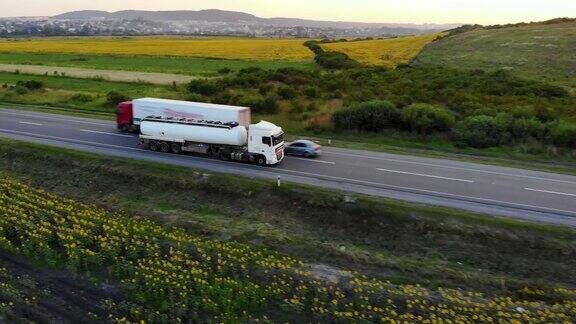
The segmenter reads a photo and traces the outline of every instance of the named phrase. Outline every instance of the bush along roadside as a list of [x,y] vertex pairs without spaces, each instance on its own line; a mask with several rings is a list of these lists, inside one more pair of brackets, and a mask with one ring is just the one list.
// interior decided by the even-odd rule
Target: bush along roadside
[[[506,72],[463,71],[429,66],[406,66],[391,70],[379,67],[365,67],[336,63],[332,67],[332,57],[339,63],[338,54],[324,52],[317,42],[310,41],[305,44],[320,57],[326,53],[326,64],[331,65],[322,71],[305,71],[293,69],[264,70],[256,68],[244,69],[235,74],[215,80],[195,80],[189,84],[188,90],[195,99],[225,104],[251,104],[256,113],[269,114],[279,113],[281,117],[299,121],[308,129],[320,134],[326,130],[334,133],[359,132],[367,136],[389,130],[400,131],[404,135],[414,134],[424,139],[431,136],[458,146],[468,146],[474,148],[531,145],[535,148],[539,145],[544,152],[546,146],[570,150],[576,148],[569,139],[574,127],[574,111],[571,107],[576,103],[576,98],[561,87],[516,77]],[[393,113],[391,107],[385,112],[370,106],[377,105],[385,100],[396,107],[399,119],[392,115],[384,117],[379,114]],[[373,121],[363,118],[361,123],[358,119],[362,109],[370,110],[367,114],[378,119]],[[474,141],[473,136],[493,136],[497,138],[482,138]],[[482,126],[477,120],[479,116],[486,116],[481,118]],[[463,132],[471,127],[469,135]]]
[[459,145],[477,148],[488,148],[498,146],[519,144],[532,141],[569,149],[576,149],[576,124],[565,121],[549,121],[546,116],[538,117],[536,112],[522,108],[492,115],[475,115],[457,120],[457,115],[442,106],[421,103],[413,104],[400,109],[388,101],[370,101],[363,103],[350,105],[332,114],[332,120],[336,129],[349,130],[364,132],[380,132],[390,129],[404,130],[422,135],[443,134],[451,138]]

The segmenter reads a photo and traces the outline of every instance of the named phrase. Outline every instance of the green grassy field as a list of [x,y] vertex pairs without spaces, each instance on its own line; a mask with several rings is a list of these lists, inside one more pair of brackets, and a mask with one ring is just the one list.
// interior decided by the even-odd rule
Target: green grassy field
[[219,70],[227,68],[233,71],[237,71],[244,68],[255,67],[266,69],[291,68],[310,69],[314,67],[313,61],[289,61],[285,60],[265,61],[232,60],[218,59],[210,59],[186,57],[147,56],[106,55],[60,54],[8,53],[0,53],[0,64],[20,64],[54,66],[114,70],[168,73],[190,75],[199,75],[208,76],[218,74]]
[[512,71],[520,76],[549,82],[569,87],[576,89],[576,23],[560,23],[556,24],[541,24],[529,26],[486,30],[478,30],[449,37],[430,45],[417,57],[422,64],[437,64],[457,68],[481,69],[488,70],[503,69]]
[[[81,79],[77,78],[19,74],[11,73],[0,73],[0,101],[15,103],[37,105],[48,105],[66,107],[80,110],[92,110],[102,112],[113,112],[113,107],[105,106],[106,94],[111,91],[116,91],[132,98],[143,97],[158,97],[178,99],[182,99],[183,95],[176,89],[166,86],[161,86],[139,83],[117,82],[94,79]],[[29,80],[35,80],[44,82],[46,89],[39,91],[28,91],[24,93],[17,93],[17,91],[9,89],[10,86],[14,86],[18,81],[27,81]],[[79,94],[87,96],[85,98],[77,99]]]

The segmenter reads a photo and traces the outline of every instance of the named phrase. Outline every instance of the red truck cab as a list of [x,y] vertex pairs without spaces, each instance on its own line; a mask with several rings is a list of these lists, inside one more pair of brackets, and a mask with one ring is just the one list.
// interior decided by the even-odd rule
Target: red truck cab
[[117,105],[116,113],[116,117],[117,125],[118,129],[123,132],[133,132],[137,129],[133,123],[133,105],[131,101],[122,102]]

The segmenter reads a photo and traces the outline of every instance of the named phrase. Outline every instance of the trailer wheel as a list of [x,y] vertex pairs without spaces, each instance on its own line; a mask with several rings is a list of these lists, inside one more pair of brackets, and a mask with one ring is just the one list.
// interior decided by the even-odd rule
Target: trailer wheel
[[153,151],[157,151],[159,148],[158,142],[153,140],[149,142],[149,149]]
[[230,153],[225,151],[221,151],[219,154],[219,159],[225,161],[229,161],[230,159]]
[[207,155],[211,158],[214,159],[218,159],[219,157],[219,153],[216,149],[212,148],[211,148],[207,151]]
[[256,157],[256,163],[261,166],[265,166],[266,164],[266,158],[264,156],[260,155]]
[[122,125],[118,125],[118,130],[123,133],[129,132],[128,131],[128,126],[125,124],[120,124]]
[[161,152],[166,153],[168,153],[170,150],[170,145],[166,142],[161,142],[159,146]]
[[171,146],[171,151],[176,154],[180,154],[182,152],[182,148],[180,144],[178,143],[172,143]]

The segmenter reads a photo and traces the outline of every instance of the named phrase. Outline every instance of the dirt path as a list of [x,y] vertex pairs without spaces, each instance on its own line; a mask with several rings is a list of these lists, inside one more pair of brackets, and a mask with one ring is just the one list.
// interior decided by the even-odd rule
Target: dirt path
[[113,81],[136,82],[145,82],[155,84],[172,84],[173,82],[180,83],[186,83],[195,78],[191,76],[171,74],[126,71],[106,70],[65,67],[44,66],[34,65],[0,64],[0,71],[7,72],[17,72],[29,74],[50,75],[61,75],[82,78],[100,78]]

